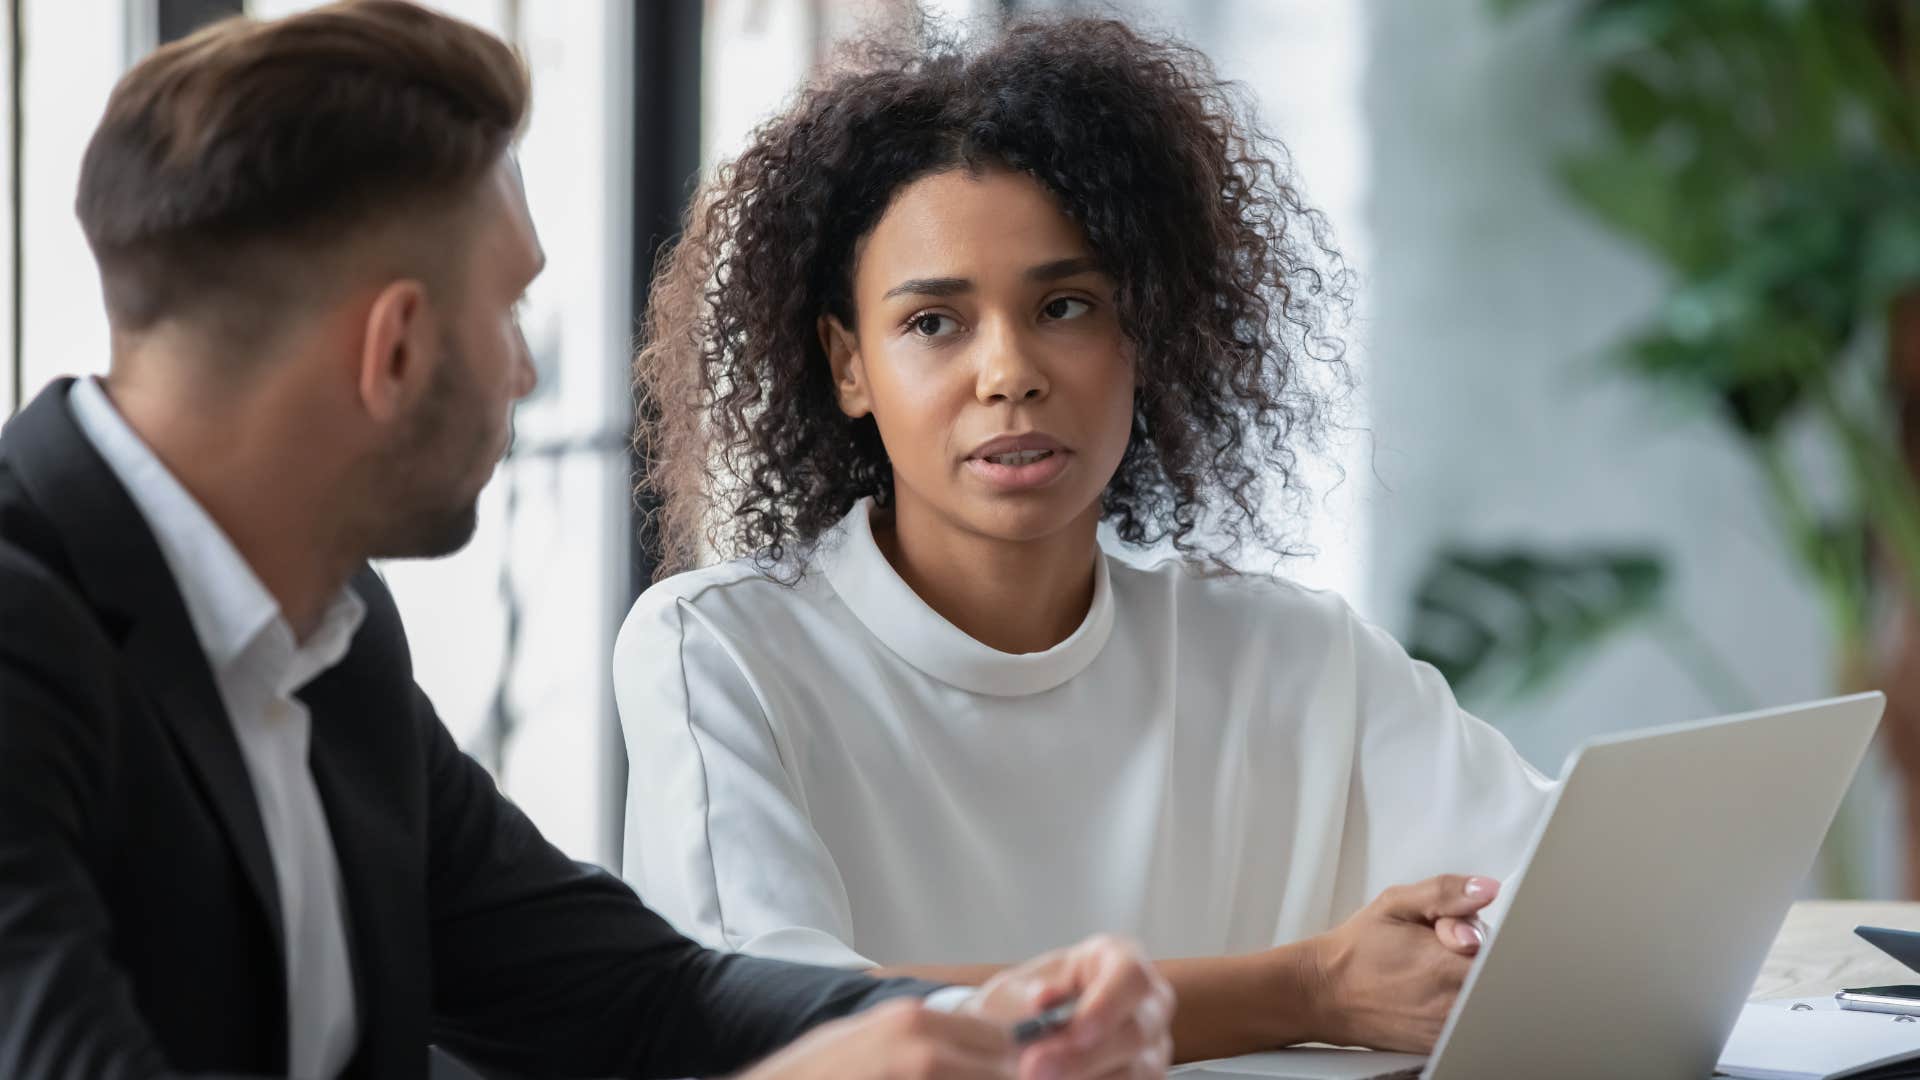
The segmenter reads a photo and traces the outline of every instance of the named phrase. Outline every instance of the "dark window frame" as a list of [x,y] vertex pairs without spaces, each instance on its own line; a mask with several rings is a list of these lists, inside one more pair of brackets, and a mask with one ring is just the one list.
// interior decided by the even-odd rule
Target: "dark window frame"
[[[631,84],[631,211],[629,328],[636,343],[645,325],[651,281],[663,247],[677,237],[699,174],[702,112],[703,1],[699,0],[651,0],[633,7]],[[629,443],[627,594],[632,602],[651,584],[661,561],[659,535],[651,520],[661,498],[644,484],[644,460],[636,440]],[[616,851],[624,850],[624,794],[629,776],[624,742],[617,716],[609,726],[605,756],[610,770],[608,791],[613,792],[606,829]],[[638,424],[638,399],[630,399],[630,413]]]
[[163,44],[179,39],[212,22],[245,13],[245,0],[151,0],[155,4],[157,43]]

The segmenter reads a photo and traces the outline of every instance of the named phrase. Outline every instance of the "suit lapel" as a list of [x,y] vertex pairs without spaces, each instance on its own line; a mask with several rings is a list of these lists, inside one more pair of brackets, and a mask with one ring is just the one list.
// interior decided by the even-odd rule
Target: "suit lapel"
[[62,379],[45,389],[0,432],[0,444],[29,496],[50,521],[67,549],[79,586],[96,611],[115,614],[111,621],[127,626],[123,654],[135,686],[146,693],[198,778],[284,953],[283,926],[275,875],[255,795],[231,723],[175,582],[143,517],[116,477],[72,418],[66,399],[72,380]]
[[256,798],[231,722],[190,626],[169,628],[163,620],[148,619],[136,625],[127,641],[125,657],[137,684],[145,688],[201,783],[206,796],[240,860],[246,877],[267,916],[280,955],[285,956],[284,926],[276,877]]
[[[409,1049],[395,1040],[418,1039],[425,1029],[429,1004],[423,992],[427,982],[416,954],[425,947],[424,902],[419,882],[421,853],[404,823],[395,819],[373,788],[387,779],[358,745],[328,728],[346,717],[325,706],[325,695],[306,695],[313,714],[312,770],[327,812],[338,861],[351,969],[361,1024],[357,1058],[376,1076]],[[418,779],[405,786],[418,793]]]
[[424,870],[426,859],[423,762],[416,735],[413,682],[404,664],[405,648],[394,607],[370,570],[353,583],[368,604],[368,616],[345,659],[298,693],[312,715],[310,765],[329,821],[341,873],[356,995],[363,1021],[357,1061],[370,1075],[424,1069],[423,1046],[431,1008]]

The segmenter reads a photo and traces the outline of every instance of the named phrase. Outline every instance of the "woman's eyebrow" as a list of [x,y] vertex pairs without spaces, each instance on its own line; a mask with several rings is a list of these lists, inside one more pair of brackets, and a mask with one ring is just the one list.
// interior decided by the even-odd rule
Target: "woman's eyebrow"
[[1052,281],[1100,269],[1099,261],[1092,256],[1078,256],[1052,261],[1035,266],[1026,271],[1025,276],[1028,280],[1039,282]]
[[882,300],[890,299],[896,296],[911,294],[945,297],[970,292],[973,286],[969,279],[948,277],[945,278],[931,278],[909,279],[893,287],[883,295]]
[[[883,294],[882,300],[908,294],[944,297],[962,294],[972,290],[973,284],[969,279],[954,277],[908,279],[898,284]],[[1043,263],[1030,268],[1022,275],[1029,281],[1043,282],[1056,280],[1101,269],[1098,260],[1091,256],[1075,256]]]

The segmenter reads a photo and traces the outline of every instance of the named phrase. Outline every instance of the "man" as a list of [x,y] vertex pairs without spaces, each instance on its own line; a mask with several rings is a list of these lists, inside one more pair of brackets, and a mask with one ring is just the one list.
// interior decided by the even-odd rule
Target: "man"
[[[734,1070],[766,1056],[755,1077],[1136,1077],[1164,1072],[1171,995],[1131,946],[1100,939],[1039,959],[974,992],[706,952],[674,932],[609,875],[565,860],[452,742],[413,680],[395,606],[366,560],[451,553],[474,531],[476,498],[509,440],[511,407],[534,383],[513,309],[543,260],[508,151],[527,110],[526,74],[509,49],[483,32],[396,0],[365,0],[271,23],[232,20],[154,53],[117,86],[83,162],[77,209],[99,264],[114,346],[108,379],[56,382],[0,432],[0,1077],[153,1077],[205,1072],[305,1077],[422,1075],[430,1041],[481,1064],[537,1075],[689,1075]],[[1079,1004],[1066,1030],[1019,1050],[1010,1022],[1070,998]]]

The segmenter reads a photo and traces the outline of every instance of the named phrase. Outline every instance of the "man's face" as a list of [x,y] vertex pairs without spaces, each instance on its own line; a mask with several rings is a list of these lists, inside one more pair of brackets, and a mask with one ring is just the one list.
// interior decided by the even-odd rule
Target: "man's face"
[[515,167],[505,160],[485,182],[468,219],[474,224],[465,259],[446,275],[451,295],[434,300],[439,349],[422,402],[388,454],[382,470],[386,506],[390,508],[375,555],[386,557],[438,557],[459,550],[477,528],[477,498],[511,443],[513,405],[534,390],[536,376],[518,318],[521,299],[545,263]]

